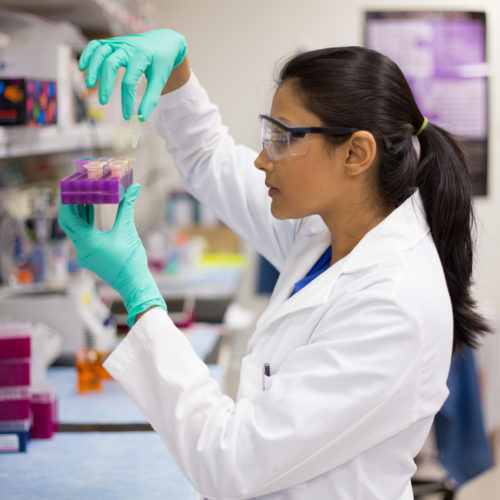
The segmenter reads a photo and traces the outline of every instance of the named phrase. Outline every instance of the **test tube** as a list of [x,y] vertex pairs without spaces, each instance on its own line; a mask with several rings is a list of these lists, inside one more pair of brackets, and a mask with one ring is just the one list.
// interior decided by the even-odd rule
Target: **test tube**
[[126,168],[126,172],[128,172],[132,169],[131,165],[134,160],[135,162],[135,158],[131,157],[119,157],[115,160],[119,161],[123,161],[126,162],[127,166]]
[[128,170],[128,164],[126,161],[120,160],[117,159],[109,163],[109,165],[111,172],[111,177],[114,178],[119,178],[123,176]]
[[93,158],[89,158],[84,157],[80,158],[73,160],[73,162],[78,172],[84,172],[85,170],[85,165],[91,161],[93,160]]
[[137,147],[140,130],[140,119],[143,115],[133,113],[130,119],[130,136],[131,146],[134,150]]
[[104,161],[93,161],[86,163],[84,166],[87,171],[88,178],[91,179],[98,179],[102,177],[104,173],[104,167],[107,163]]

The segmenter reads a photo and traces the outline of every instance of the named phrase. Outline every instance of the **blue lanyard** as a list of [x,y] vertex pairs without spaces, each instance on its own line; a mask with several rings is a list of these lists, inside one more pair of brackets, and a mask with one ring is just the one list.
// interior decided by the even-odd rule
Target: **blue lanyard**
[[314,265],[304,278],[295,283],[293,295],[303,288],[330,267],[332,252],[332,248],[330,245]]

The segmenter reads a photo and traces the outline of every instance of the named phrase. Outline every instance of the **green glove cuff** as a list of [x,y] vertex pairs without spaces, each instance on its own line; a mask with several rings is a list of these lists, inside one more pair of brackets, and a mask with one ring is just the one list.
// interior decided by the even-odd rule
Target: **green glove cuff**
[[179,34],[180,40],[180,47],[179,45],[178,53],[173,65],[172,69],[174,69],[181,64],[185,57],[187,49],[186,41],[184,36]]
[[159,297],[153,298],[140,303],[139,304],[128,309],[127,324],[130,328],[134,325],[136,316],[152,307],[159,307],[168,313],[167,307],[165,301],[160,295]]
[[120,295],[128,312],[127,323],[130,327],[134,324],[136,315],[147,310],[151,306],[161,306],[167,313],[167,307],[155,281],[148,268],[146,252],[142,244],[139,239],[139,244],[129,257],[115,283],[114,286]]

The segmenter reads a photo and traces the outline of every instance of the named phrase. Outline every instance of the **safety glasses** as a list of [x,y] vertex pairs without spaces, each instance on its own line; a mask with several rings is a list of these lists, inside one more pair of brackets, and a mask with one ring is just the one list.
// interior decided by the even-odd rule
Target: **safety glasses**
[[345,136],[350,135],[359,129],[344,127],[313,127],[289,126],[277,119],[268,115],[260,114],[259,119],[261,122],[261,136],[262,146],[270,160],[279,160],[293,156],[301,156],[306,154],[308,150],[308,134],[331,134],[337,136]]

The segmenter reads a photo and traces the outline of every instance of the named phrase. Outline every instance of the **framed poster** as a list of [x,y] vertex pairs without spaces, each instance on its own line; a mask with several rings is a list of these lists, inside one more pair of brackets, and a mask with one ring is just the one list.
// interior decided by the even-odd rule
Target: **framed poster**
[[429,120],[446,129],[460,138],[470,165],[474,195],[487,195],[488,145],[488,80],[486,58],[486,16],[484,12],[432,11],[370,11],[365,13],[365,45],[386,55],[397,63],[406,77],[421,111]]

